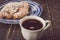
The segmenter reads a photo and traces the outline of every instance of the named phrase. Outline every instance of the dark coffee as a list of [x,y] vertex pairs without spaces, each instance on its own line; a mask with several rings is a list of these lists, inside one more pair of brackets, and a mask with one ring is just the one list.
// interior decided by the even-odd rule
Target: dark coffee
[[25,21],[22,23],[22,25],[23,27],[29,30],[37,30],[43,27],[42,23],[40,21],[33,19],[29,19]]

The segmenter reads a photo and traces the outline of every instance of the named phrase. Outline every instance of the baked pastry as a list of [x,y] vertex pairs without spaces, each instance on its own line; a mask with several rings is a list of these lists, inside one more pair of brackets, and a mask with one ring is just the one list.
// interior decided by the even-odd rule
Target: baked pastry
[[3,18],[4,16],[4,12],[1,12],[0,10],[0,18]]
[[5,5],[5,6],[0,12],[0,18],[3,18],[4,17],[9,19],[12,18],[14,19],[21,18],[29,14],[29,7],[30,7],[28,3],[25,1],[21,1],[23,2],[11,2]]
[[8,11],[0,11],[0,18],[8,18],[6,19],[12,18],[12,16],[13,14]]
[[18,12],[13,15],[13,17],[14,19],[21,18],[27,15],[28,13],[29,15],[29,13],[27,9],[25,9],[23,10]]

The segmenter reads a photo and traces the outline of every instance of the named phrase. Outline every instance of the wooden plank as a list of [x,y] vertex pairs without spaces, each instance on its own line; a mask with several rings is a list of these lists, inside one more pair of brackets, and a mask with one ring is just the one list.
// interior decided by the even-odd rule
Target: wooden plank
[[0,2],[1,2],[5,0],[0,0]]
[[6,38],[7,33],[8,29],[10,26],[10,25],[0,23],[0,40],[5,40]]
[[52,21],[53,33],[53,39],[56,40],[60,40],[60,0],[49,0],[49,5],[50,3],[49,7],[50,6],[51,17]]

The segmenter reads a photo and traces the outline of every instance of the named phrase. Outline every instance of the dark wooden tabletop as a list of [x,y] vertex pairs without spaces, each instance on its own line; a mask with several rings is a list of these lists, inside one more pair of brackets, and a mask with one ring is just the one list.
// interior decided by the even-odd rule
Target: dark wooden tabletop
[[[46,20],[47,19],[51,21],[52,22],[50,28],[47,29],[44,33],[41,39],[40,37],[40,40],[60,40],[60,0],[32,0],[40,4],[40,6],[41,4],[43,8],[43,12],[41,16],[43,18]],[[0,40],[24,40],[24,38],[22,36],[21,31],[19,25],[20,24],[14,25],[10,24],[6,24],[0,23]]]

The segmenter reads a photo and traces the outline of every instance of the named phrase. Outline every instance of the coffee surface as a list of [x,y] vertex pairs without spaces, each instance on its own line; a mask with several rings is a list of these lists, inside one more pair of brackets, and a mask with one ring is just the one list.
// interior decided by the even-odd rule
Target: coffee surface
[[22,25],[25,29],[32,30],[37,30],[42,28],[43,26],[41,22],[37,20],[33,19],[29,19],[25,21],[22,23]]

